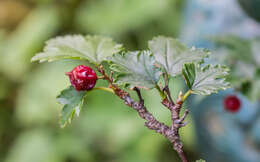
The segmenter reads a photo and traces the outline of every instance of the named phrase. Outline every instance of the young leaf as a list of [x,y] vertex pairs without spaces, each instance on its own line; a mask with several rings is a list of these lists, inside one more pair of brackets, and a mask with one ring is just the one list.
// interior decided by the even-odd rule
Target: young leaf
[[86,37],[79,35],[71,35],[73,36],[69,36],[57,37],[48,41],[47,42],[43,52],[36,54],[32,59],[32,61],[41,61],[39,62],[48,61],[52,61],[62,59],[80,59],[89,61],[91,63],[95,64],[99,64],[103,61],[106,60],[108,56],[112,56],[113,54],[118,52],[122,49],[122,45],[118,44],[117,44],[111,39],[106,37],[98,36],[86,36]]
[[[196,74],[195,67],[196,69],[195,64],[191,63],[189,64],[184,64],[184,67],[182,72],[185,79],[187,85],[189,89],[192,89],[193,84],[194,84]],[[184,70],[187,69],[189,70]]]
[[65,127],[67,123],[71,123],[75,113],[78,117],[84,102],[84,97],[86,93],[85,91],[81,91],[79,92],[75,90],[71,85],[70,87],[62,91],[60,95],[58,96],[57,97],[58,102],[63,105],[64,105],[63,110],[62,108],[60,123],[61,127]]
[[111,69],[117,72],[118,72],[117,79],[114,81],[119,84],[130,85],[130,88],[136,87],[148,89],[153,88],[155,87],[160,77],[160,69],[155,66],[154,67],[155,62],[154,58],[150,51],[137,51],[133,52],[130,52],[118,54],[115,54],[112,58],[111,56],[111,60],[113,63],[111,65]]
[[184,65],[184,67],[182,71],[184,78],[186,81],[187,85],[192,91],[192,93],[202,95],[208,95],[212,93],[217,93],[218,90],[223,90],[227,88],[229,88],[229,83],[225,81],[225,78],[228,74],[228,70],[226,67],[218,65],[214,66],[209,65],[204,67],[203,68],[198,65],[197,66],[193,63],[189,63]]
[[185,63],[194,62],[200,62],[206,57],[209,55],[209,52],[205,50],[201,49],[195,49],[195,47],[189,48],[188,48],[177,40],[172,38],[160,36],[156,37],[148,42],[149,49],[151,50],[154,55],[157,62],[161,64],[164,68],[171,76],[175,76],[179,74],[181,74],[182,68]]

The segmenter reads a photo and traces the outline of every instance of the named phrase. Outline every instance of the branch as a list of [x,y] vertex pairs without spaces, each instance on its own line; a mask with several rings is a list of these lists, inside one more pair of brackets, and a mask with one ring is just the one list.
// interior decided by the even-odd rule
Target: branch
[[168,88],[168,81],[166,84],[166,90],[168,98],[165,98],[162,102],[162,104],[166,106],[171,112],[172,120],[172,126],[170,127],[159,121],[148,111],[144,104],[144,100],[143,99],[139,88],[136,87],[132,90],[135,90],[138,96],[139,100],[139,102],[134,101],[131,97],[129,93],[123,90],[119,87],[113,83],[112,77],[107,75],[105,71],[101,65],[98,69],[98,70],[103,76],[102,78],[108,81],[109,83],[110,88],[112,88],[117,96],[124,101],[125,104],[137,111],[139,115],[142,119],[146,120],[145,125],[147,128],[156,131],[156,132],[161,134],[169,140],[172,144],[173,145],[173,149],[177,151],[178,154],[182,160],[182,162],[188,162],[183,150],[183,145],[181,142],[179,134],[179,128],[183,127],[185,125],[183,122],[188,113],[188,111],[187,110],[181,118],[180,119],[179,115],[182,104],[182,94],[180,94],[175,105],[174,103],[171,99],[170,92]]
[[147,109],[144,105],[143,99],[141,95],[141,93],[139,89],[135,87],[134,90],[136,91],[139,98],[139,102],[134,101],[129,94],[129,93],[121,89],[121,88],[114,84],[113,83],[112,77],[107,75],[103,67],[102,66],[98,66],[100,67],[97,67],[99,72],[101,73],[103,77],[102,76],[103,79],[108,81],[110,87],[114,90],[115,94],[123,100],[125,104],[137,111],[139,115],[142,119],[146,120],[145,125],[148,128],[152,130],[155,130],[156,132],[161,134],[167,137],[169,133],[168,133],[170,129],[168,126],[163,123],[159,122]]
[[166,92],[168,98],[171,102],[173,105],[174,103],[172,99],[168,84],[169,84],[169,80],[168,75],[167,73],[163,73],[164,81],[165,82],[165,86],[163,90],[164,91]]
[[170,101],[168,99],[164,99],[162,102],[162,104],[170,109],[171,113],[172,124],[170,130],[171,128],[172,135],[171,133],[172,138],[168,138],[171,142],[175,151],[178,153],[183,162],[188,162],[188,161],[183,150],[183,145],[180,139],[179,130],[179,129],[187,124],[188,123],[184,123],[184,121],[187,116],[189,112],[188,110],[185,111],[183,116],[181,118],[180,115],[180,111],[182,107],[183,102],[182,99],[182,93],[180,92],[176,102],[176,104],[174,104]]
[[186,109],[183,115],[179,120],[179,123],[182,123],[185,119],[189,113],[189,110]]
[[143,99],[139,88],[135,87],[134,88],[134,89],[136,92],[139,98],[139,103],[142,104],[140,103],[144,104],[144,100]]

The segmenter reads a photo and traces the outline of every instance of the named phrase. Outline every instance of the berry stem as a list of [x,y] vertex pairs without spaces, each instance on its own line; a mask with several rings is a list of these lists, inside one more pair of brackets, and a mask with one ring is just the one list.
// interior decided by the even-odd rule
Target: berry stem
[[114,90],[110,88],[106,87],[96,87],[91,90],[101,90],[109,92],[114,94]]

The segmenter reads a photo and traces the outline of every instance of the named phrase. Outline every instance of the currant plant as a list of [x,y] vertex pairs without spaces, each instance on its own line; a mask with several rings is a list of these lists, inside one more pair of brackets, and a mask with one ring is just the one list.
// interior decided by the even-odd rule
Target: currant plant
[[[62,108],[60,124],[62,128],[71,122],[75,114],[78,115],[85,102],[86,94],[94,90],[104,90],[112,93],[120,98],[127,105],[137,112],[140,117],[145,120],[145,126],[150,129],[162,135],[171,142],[174,150],[176,151],[183,162],[188,162],[187,158],[183,150],[183,145],[180,138],[179,129],[186,125],[185,119],[189,112],[187,109],[181,117],[180,113],[182,106],[190,94],[207,95],[229,88],[229,83],[225,82],[225,78],[228,74],[228,68],[220,65],[204,65],[204,59],[209,56],[210,52],[203,49],[189,48],[175,39],[163,36],[159,36],[154,38],[148,42],[149,49],[142,51],[126,51],[121,44],[118,44],[109,38],[100,36],[88,36],[75,35],[69,36],[59,37],[52,39],[47,42],[43,52],[36,54],[31,61],[51,61],[63,59],[75,59],[84,60],[93,65],[93,70],[89,67],[82,65],[78,66],[70,72],[66,73],[69,77],[72,85],[60,93],[57,98],[58,102],[65,106]],[[156,119],[147,109],[143,98],[140,89],[150,90],[154,88],[157,90],[161,97],[161,102],[171,113],[172,124],[169,126]],[[169,86],[169,80],[181,75],[185,79],[188,89],[186,93],[179,92],[177,99],[174,102]],[[102,79],[107,81],[108,87],[94,87],[97,79]],[[130,96],[129,91],[135,91],[139,99],[137,102]],[[104,63],[109,65],[108,69],[104,69]],[[160,85],[159,80],[163,80]]]

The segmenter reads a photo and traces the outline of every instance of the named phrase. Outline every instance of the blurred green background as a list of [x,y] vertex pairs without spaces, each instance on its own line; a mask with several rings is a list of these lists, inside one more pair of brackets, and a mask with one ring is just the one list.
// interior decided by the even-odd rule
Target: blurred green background
[[[171,36],[178,37],[184,5],[184,0],[61,0],[0,0],[0,7],[0,161],[7,162],[126,162],[156,162],[161,161],[170,162],[178,160],[177,155],[173,150],[169,142],[161,136],[145,128],[143,120],[139,119],[136,113],[123,104],[119,99],[106,92],[93,92],[89,94],[86,107],[82,112],[79,118],[75,119],[72,124],[63,129],[59,128],[58,122],[61,105],[57,104],[55,98],[58,93],[69,85],[69,79],[63,74],[71,70],[74,66],[83,63],[75,61],[62,61],[40,64],[30,62],[30,58],[37,52],[41,51],[46,40],[58,35],[73,34],[101,34],[113,37],[116,41],[124,44],[127,49],[142,49],[147,47],[146,42],[154,36],[161,34]],[[149,93],[144,92],[147,99],[147,106],[159,119],[170,124],[170,117],[168,111],[161,106],[159,98],[155,91]],[[194,146],[194,140],[193,125],[191,121],[188,126],[181,130],[186,150],[191,159],[199,159]],[[175,86],[177,91],[181,86],[177,80]],[[105,84],[99,80],[98,84]]]
[[[69,85],[69,80],[64,74],[77,65],[86,63],[68,60],[39,64],[30,62],[31,57],[37,52],[42,50],[45,41],[58,35],[73,34],[99,34],[110,36],[130,50],[147,48],[147,41],[158,35],[163,35],[180,38],[189,44],[193,44],[205,47],[210,47],[209,40],[205,40],[205,35],[224,34],[232,27],[241,27],[233,29],[240,35],[254,35],[254,31],[260,27],[251,23],[255,20],[245,17],[247,25],[228,25],[239,22],[242,18],[228,19],[231,15],[225,15],[228,9],[219,10],[221,4],[225,6],[225,1],[218,0],[214,2],[215,6],[206,10],[205,4],[211,4],[211,0],[84,0],[0,0],[0,162],[175,162],[179,161],[177,154],[173,151],[170,143],[163,137],[145,128],[144,121],[137,116],[135,111],[131,110],[117,98],[106,92],[91,92],[87,98],[87,104],[80,116],[74,119],[72,123],[62,130],[59,126],[59,114],[62,107],[55,100],[60,91]],[[199,136],[199,141],[197,136],[201,126],[197,123],[202,122],[207,123],[205,119],[201,119],[203,112],[199,110],[188,117],[189,124],[180,131],[188,157],[192,161],[205,157],[199,150],[211,151],[217,157],[215,149],[222,155],[221,148],[213,142],[220,143],[215,138],[209,139]],[[143,91],[147,106],[151,112],[163,122],[170,124],[170,114],[160,103],[158,94],[154,91]],[[255,4],[259,4],[259,0],[239,0],[245,10],[256,19],[260,18]],[[172,80],[174,86],[170,87],[173,93],[183,89],[182,80]],[[218,111],[223,109],[221,102],[223,98],[214,96],[212,103]],[[229,120],[224,122],[224,126],[238,120],[231,115],[221,111],[220,116],[225,114]],[[194,9],[206,12],[206,16],[195,12],[190,12]],[[251,118],[245,115],[238,114],[239,120]],[[212,162],[217,160],[209,153],[207,158]],[[202,100],[201,97],[191,101],[191,105]],[[218,123],[212,119],[215,124],[212,129],[219,128]],[[239,133],[244,132],[244,127],[239,125]],[[213,144],[212,149],[203,143]],[[229,146],[231,140],[229,138],[225,144]],[[218,107],[213,102],[219,99]],[[222,21],[221,17],[228,17],[226,21]],[[98,85],[103,85],[103,81],[98,81]],[[256,131],[258,136],[260,142],[260,132]],[[242,156],[237,150],[234,154]],[[236,162],[240,161],[234,158],[232,161]],[[229,147],[228,153],[234,148]],[[244,107],[245,112],[251,112]],[[231,131],[234,126],[227,128]],[[207,103],[206,107],[213,107]],[[229,4],[231,14],[233,11]]]

